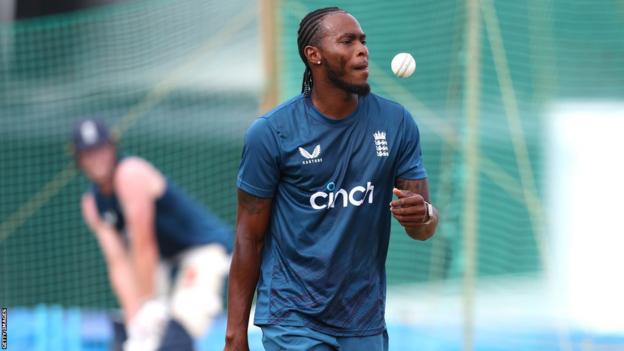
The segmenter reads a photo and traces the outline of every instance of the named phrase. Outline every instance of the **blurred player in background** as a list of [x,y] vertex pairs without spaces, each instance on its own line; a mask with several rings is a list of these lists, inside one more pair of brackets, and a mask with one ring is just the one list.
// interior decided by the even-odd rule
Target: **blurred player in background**
[[85,222],[97,238],[105,259],[111,284],[122,308],[126,327],[127,338],[123,344],[123,350],[193,350],[193,337],[201,336],[222,308],[222,291],[229,264],[229,255],[231,251],[231,232],[223,223],[196,202],[190,199],[183,191],[145,160],[138,157],[120,157],[108,129],[101,121],[94,119],[83,119],[76,124],[72,132],[72,145],[77,164],[94,186],[82,196],[82,212]]
[[411,238],[425,240],[432,236],[438,223],[438,212],[429,202],[428,182],[421,154],[419,131],[410,113],[401,105],[370,93],[368,82],[368,52],[364,34],[357,20],[346,11],[336,8],[325,8],[311,12],[301,21],[298,33],[299,53],[306,67],[301,94],[283,104],[254,122],[247,132],[238,177],[238,208],[235,246],[230,273],[226,350],[248,351],[247,327],[252,300],[257,283],[255,324],[262,328],[265,350],[315,350],[368,351],[387,350],[388,340],[384,319],[386,286],[385,262],[388,249],[392,213]]

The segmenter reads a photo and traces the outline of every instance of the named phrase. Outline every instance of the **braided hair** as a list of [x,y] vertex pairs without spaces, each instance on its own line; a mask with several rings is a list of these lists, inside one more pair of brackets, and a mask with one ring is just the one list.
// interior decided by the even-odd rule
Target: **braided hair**
[[301,20],[298,31],[298,36],[297,41],[299,54],[306,68],[304,72],[302,86],[302,93],[306,96],[310,96],[313,84],[312,73],[304,53],[304,47],[311,45],[315,45],[320,41],[319,31],[320,25],[325,16],[334,12],[347,12],[337,7],[327,7],[325,8],[318,9],[309,13]]

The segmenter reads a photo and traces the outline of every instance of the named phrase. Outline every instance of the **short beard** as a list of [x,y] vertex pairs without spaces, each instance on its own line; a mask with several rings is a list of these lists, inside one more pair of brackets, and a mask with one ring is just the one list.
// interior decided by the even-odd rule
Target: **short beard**
[[325,61],[324,64],[327,72],[327,76],[330,81],[331,82],[340,89],[348,93],[352,94],[356,94],[359,96],[367,96],[370,92],[370,84],[366,83],[359,85],[350,84],[340,78],[344,74],[344,70],[341,70],[341,72],[337,72],[332,69]]

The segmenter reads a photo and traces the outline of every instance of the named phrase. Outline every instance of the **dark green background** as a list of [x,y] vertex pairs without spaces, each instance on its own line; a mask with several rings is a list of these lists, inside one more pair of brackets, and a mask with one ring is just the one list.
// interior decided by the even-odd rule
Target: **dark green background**
[[[113,125],[151,97],[160,80],[237,14],[244,4],[199,5],[203,2],[147,1],[142,0],[69,14],[0,25],[0,41],[11,42],[12,50],[0,53],[0,223],[4,222],[72,161],[67,146],[69,127],[77,116],[96,113]],[[389,285],[462,277],[463,271],[462,223],[464,210],[465,172],[463,145],[466,127],[464,119],[465,11],[463,2],[455,1],[283,1],[279,9],[281,45],[277,49],[282,99],[299,93],[303,68],[296,50],[296,30],[300,19],[312,8],[338,4],[356,16],[367,34],[371,58],[371,83],[373,91],[406,105],[419,124],[433,202],[439,209],[443,219],[436,237],[424,243],[411,241],[395,222],[387,267]],[[622,98],[624,83],[624,8],[614,1],[560,1],[496,2],[496,12],[539,199],[544,197],[544,149],[548,142],[547,110],[555,100]],[[217,88],[174,84],[155,104],[137,114],[137,122],[122,136],[121,145],[125,152],[145,157],[231,224],[235,218],[235,179],[244,131],[257,114],[259,90],[254,84]],[[114,306],[100,252],[82,222],[79,210],[79,198],[87,183],[77,175],[15,231],[0,234],[0,270],[0,299],[3,305],[32,305],[40,303],[102,307]],[[480,276],[542,273],[535,235],[524,199],[500,187],[488,174],[484,160],[491,161],[519,184],[520,176],[485,23],[482,23],[480,114],[478,136],[482,170],[479,179],[478,271]],[[410,52],[417,58],[417,74],[401,81],[390,74],[389,61],[397,52]],[[259,39],[254,23],[223,44],[233,46]],[[445,139],[432,125],[439,123],[450,132]],[[202,67],[219,71],[218,60]],[[539,234],[549,238],[543,223],[538,223]],[[437,116],[434,120],[420,104]],[[243,51],[235,55],[258,55]]]

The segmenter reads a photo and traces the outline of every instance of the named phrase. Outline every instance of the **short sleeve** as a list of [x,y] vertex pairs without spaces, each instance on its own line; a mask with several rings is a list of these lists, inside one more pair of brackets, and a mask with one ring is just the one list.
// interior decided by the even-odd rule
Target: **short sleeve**
[[260,118],[250,126],[245,135],[241,161],[237,178],[237,187],[243,191],[257,197],[268,198],[273,197],[276,189],[279,178],[279,150],[277,141],[270,128],[266,118]]
[[418,128],[413,118],[409,112],[404,109],[403,121],[400,133],[401,137],[401,142],[399,150],[397,171],[396,178],[410,180],[425,179],[427,176],[422,157],[422,153],[420,143],[420,137]]

